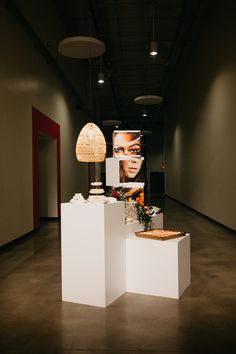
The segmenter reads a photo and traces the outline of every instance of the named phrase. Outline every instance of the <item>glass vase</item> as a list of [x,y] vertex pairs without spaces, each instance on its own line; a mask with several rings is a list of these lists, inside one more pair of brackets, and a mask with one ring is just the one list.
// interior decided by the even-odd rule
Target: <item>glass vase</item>
[[151,222],[149,221],[147,222],[145,222],[144,225],[144,231],[146,231],[150,230],[151,226]]

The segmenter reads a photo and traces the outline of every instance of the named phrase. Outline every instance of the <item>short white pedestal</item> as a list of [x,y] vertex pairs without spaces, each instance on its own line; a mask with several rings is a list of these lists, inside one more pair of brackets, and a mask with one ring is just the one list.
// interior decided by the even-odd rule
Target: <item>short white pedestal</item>
[[185,236],[164,241],[163,241],[133,237],[127,238],[126,243],[126,291],[135,293],[159,296],[174,298],[179,298],[190,283],[190,235],[188,234]]
[[61,242],[62,258],[62,300],[72,302],[103,307],[107,306],[126,291],[125,252],[125,229],[124,202],[116,202],[118,203],[103,204],[95,203],[79,204],[65,203],[61,205],[61,232],[62,238]]

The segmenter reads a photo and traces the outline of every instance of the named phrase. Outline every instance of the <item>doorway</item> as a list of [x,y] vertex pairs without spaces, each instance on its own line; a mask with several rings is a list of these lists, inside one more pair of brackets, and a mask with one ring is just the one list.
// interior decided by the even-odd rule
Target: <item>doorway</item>
[[40,132],[39,135],[39,198],[39,218],[45,218],[58,217],[57,202],[57,186],[56,151],[56,140],[49,136],[44,133]]
[[61,188],[60,179],[60,126],[48,117],[33,107],[32,110],[32,132],[33,152],[32,156],[33,160],[32,162],[33,166],[33,228],[35,229],[39,227],[40,221],[40,217],[60,217],[60,192]]

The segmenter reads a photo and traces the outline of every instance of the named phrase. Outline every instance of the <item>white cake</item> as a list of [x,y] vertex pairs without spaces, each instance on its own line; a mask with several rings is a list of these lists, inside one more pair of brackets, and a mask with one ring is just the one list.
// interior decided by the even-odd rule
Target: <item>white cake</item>
[[91,188],[89,192],[89,195],[94,196],[103,196],[104,194],[104,189],[102,187],[102,182],[95,181],[97,182],[92,182],[91,184]]
[[91,186],[95,187],[99,187],[102,186],[102,182],[97,181],[95,182],[91,182]]

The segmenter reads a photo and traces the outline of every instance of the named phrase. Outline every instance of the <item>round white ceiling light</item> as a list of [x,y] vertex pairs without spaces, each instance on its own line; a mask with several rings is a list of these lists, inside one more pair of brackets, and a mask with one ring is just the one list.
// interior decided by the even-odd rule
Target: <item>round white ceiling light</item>
[[141,133],[143,135],[151,135],[152,133],[152,131],[148,130],[142,130]]
[[144,96],[139,96],[134,99],[135,103],[141,105],[150,105],[159,104],[163,102],[163,97],[155,95],[142,95]]
[[102,125],[107,126],[120,126],[122,123],[122,121],[118,120],[103,120],[102,123]]
[[74,37],[69,37],[64,39],[60,41],[58,48],[59,53],[67,57],[73,58],[84,59],[93,58],[102,55],[105,51],[105,45],[102,41],[92,37],[80,36],[72,36]]

